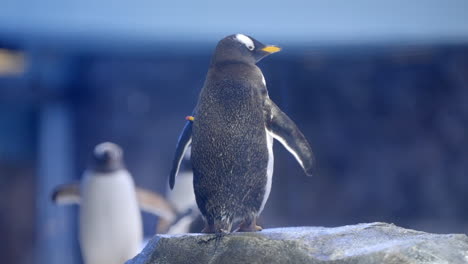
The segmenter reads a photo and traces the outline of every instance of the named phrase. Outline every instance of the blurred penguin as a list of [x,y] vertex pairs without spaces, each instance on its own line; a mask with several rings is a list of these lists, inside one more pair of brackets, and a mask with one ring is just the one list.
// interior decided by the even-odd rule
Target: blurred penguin
[[84,173],[81,183],[58,186],[51,197],[56,204],[80,204],[79,231],[79,240],[83,258],[85,264],[120,264],[134,257],[141,249],[143,230],[140,209],[158,216],[165,222],[172,223],[176,218],[175,210],[172,205],[159,195],[152,192],[135,187],[134,182],[131,175],[125,167],[123,160],[123,151],[119,146],[113,143],[107,142],[96,146],[93,153],[91,165]]

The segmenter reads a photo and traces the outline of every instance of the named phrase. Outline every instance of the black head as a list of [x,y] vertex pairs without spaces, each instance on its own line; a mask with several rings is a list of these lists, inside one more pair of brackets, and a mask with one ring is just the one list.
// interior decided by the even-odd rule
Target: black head
[[245,63],[254,64],[258,62],[263,58],[273,53],[277,52],[281,50],[281,48],[274,46],[268,46],[263,44],[251,37],[243,34],[235,34],[226,37],[220,41],[217,46],[214,54],[212,58],[212,64],[228,61],[242,62]]
[[121,169],[125,168],[123,161],[123,151],[121,147],[116,144],[109,142],[105,142],[96,146],[93,152],[91,165],[91,169],[98,172],[112,172]]

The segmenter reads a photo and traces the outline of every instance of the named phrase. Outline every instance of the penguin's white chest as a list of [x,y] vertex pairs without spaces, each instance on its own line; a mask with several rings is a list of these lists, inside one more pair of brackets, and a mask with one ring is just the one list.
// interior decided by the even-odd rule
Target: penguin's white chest
[[265,192],[261,206],[258,215],[262,212],[270,194],[271,190],[272,183],[272,179],[274,167],[274,163],[273,144],[273,138],[267,130],[265,129],[266,133],[266,137],[268,153],[267,175],[267,180],[265,188]]
[[86,264],[116,264],[123,263],[137,254],[142,240],[142,222],[135,192],[134,182],[129,174],[126,170],[120,170],[111,174],[93,175],[89,172],[85,173],[81,188],[82,200],[80,208],[80,244],[84,260]]

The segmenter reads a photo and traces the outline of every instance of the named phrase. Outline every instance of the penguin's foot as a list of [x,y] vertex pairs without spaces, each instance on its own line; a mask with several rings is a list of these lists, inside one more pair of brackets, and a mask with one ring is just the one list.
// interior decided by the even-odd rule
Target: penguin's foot
[[240,232],[254,232],[261,231],[264,229],[261,226],[255,225],[252,227],[245,227],[241,226],[237,231]]
[[254,232],[261,231],[264,229],[260,226],[256,225],[256,219],[252,220],[254,221],[244,221],[240,226],[237,231],[240,232]]

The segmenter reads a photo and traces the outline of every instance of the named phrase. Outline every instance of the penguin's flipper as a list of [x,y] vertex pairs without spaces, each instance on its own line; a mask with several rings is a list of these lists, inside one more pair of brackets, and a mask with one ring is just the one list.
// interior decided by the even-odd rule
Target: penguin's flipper
[[275,103],[269,99],[265,103],[265,110],[266,126],[270,135],[281,143],[296,159],[308,176],[312,176],[315,161],[311,147],[305,137],[292,120],[284,113],[283,113]]
[[172,205],[164,198],[160,195],[154,192],[142,188],[136,187],[136,193],[139,206],[142,211],[150,213],[160,217],[170,222],[174,221],[176,217],[176,211]]
[[173,189],[175,182],[175,177],[178,173],[181,162],[186,151],[190,145],[192,141],[192,121],[188,121],[184,127],[183,131],[179,137],[178,142],[176,148],[175,156],[173,160],[172,168],[170,174],[169,184],[171,189]]
[[73,183],[69,184],[66,184],[57,186],[54,190],[52,194],[52,201],[56,204],[61,205],[65,205],[80,204],[81,200],[80,191],[80,184],[78,183]]

